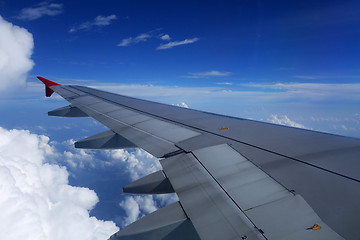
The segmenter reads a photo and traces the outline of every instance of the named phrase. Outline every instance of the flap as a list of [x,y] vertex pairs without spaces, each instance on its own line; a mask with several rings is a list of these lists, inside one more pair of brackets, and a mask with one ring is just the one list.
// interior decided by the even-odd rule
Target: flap
[[89,116],[78,108],[71,105],[70,105],[68,106],[67,106],[53,110],[49,112],[48,111],[48,116],[65,117],[75,117],[73,118],[82,117],[87,117]]
[[109,130],[84,139],[74,143],[76,148],[95,149],[121,149],[134,148],[138,147],[136,145],[125,138],[114,132],[110,130]]
[[190,221],[185,215],[179,202],[174,203],[156,211],[127,226],[127,227],[111,236],[110,240],[129,240],[133,239],[142,240],[159,240],[157,239],[176,240],[184,239],[195,240],[200,239]]
[[124,187],[123,188],[123,193],[144,194],[159,194],[172,193],[175,191],[174,190],[168,178],[167,178],[162,170],[161,170],[141,178],[131,183]]

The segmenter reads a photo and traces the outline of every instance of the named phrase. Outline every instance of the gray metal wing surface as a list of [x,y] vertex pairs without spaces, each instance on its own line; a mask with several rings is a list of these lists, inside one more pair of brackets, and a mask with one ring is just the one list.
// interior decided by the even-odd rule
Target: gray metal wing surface
[[110,239],[360,239],[359,217],[360,213],[360,140],[352,138],[265,123],[204,112],[137,99],[80,86],[60,85],[42,78],[50,95],[53,90],[72,104],[69,106],[49,112],[50,116],[77,117],[89,116],[108,127],[107,131],[77,142],[75,146],[80,148],[103,149],[130,148],[139,147],[161,159],[162,170],[138,180],[124,187],[124,192],[136,194],[163,194],[174,192],[180,197],[178,202],[152,213],[113,235]]

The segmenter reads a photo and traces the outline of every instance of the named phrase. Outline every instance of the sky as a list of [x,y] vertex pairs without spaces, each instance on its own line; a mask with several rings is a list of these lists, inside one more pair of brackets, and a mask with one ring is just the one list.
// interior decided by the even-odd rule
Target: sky
[[43,85],[35,77],[39,75],[63,84],[84,85],[135,97],[222,114],[360,138],[360,3],[356,1],[187,1],[87,1],[21,1],[0,1],[0,212],[0,238],[61,239],[104,239],[135,220],[176,200],[176,195],[154,196],[136,196],[122,194],[121,187],[160,168],[158,160],[141,149],[105,151],[78,150],[73,147],[73,142],[107,129],[92,119],[67,119],[48,117],[46,112],[69,104],[55,94],[50,98],[45,98]]

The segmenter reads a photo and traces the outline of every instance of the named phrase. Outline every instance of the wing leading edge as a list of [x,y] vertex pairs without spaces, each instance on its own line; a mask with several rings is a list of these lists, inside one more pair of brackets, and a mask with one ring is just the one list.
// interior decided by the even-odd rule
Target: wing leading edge
[[[38,77],[46,86],[47,96],[52,90],[70,102],[70,106],[48,112],[51,116],[74,117],[91,117],[108,127],[109,131],[95,135],[76,143],[75,147],[98,149],[106,149],[139,147],[161,159],[163,170],[124,188],[125,192],[148,194],[159,194],[175,191],[181,201],[172,207],[161,209],[132,224],[112,237],[111,239],[129,239],[133,237],[148,236],[164,239],[168,236],[187,234],[185,239],[219,239],[221,233],[221,239],[341,239],[346,238],[353,239],[360,235],[360,230],[357,226],[357,220],[360,215],[358,200],[360,196],[360,162],[360,141],[356,139],[230,117],[171,106],[119,95],[85,87],[60,84]],[[167,212],[179,212],[167,225],[156,219],[167,218]]]

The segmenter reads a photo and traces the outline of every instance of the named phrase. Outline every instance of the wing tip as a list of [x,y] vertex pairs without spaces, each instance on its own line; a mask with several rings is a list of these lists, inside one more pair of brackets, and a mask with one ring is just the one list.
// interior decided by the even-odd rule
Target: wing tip
[[37,76],[38,79],[42,82],[48,87],[53,86],[58,86],[62,84],[60,84],[55,82],[40,76]]
[[50,87],[54,87],[62,85],[58,83],[57,83],[43,77],[39,76],[37,76],[38,79],[45,84],[45,89],[46,97],[50,97],[53,94],[54,90],[52,89],[55,89]]

